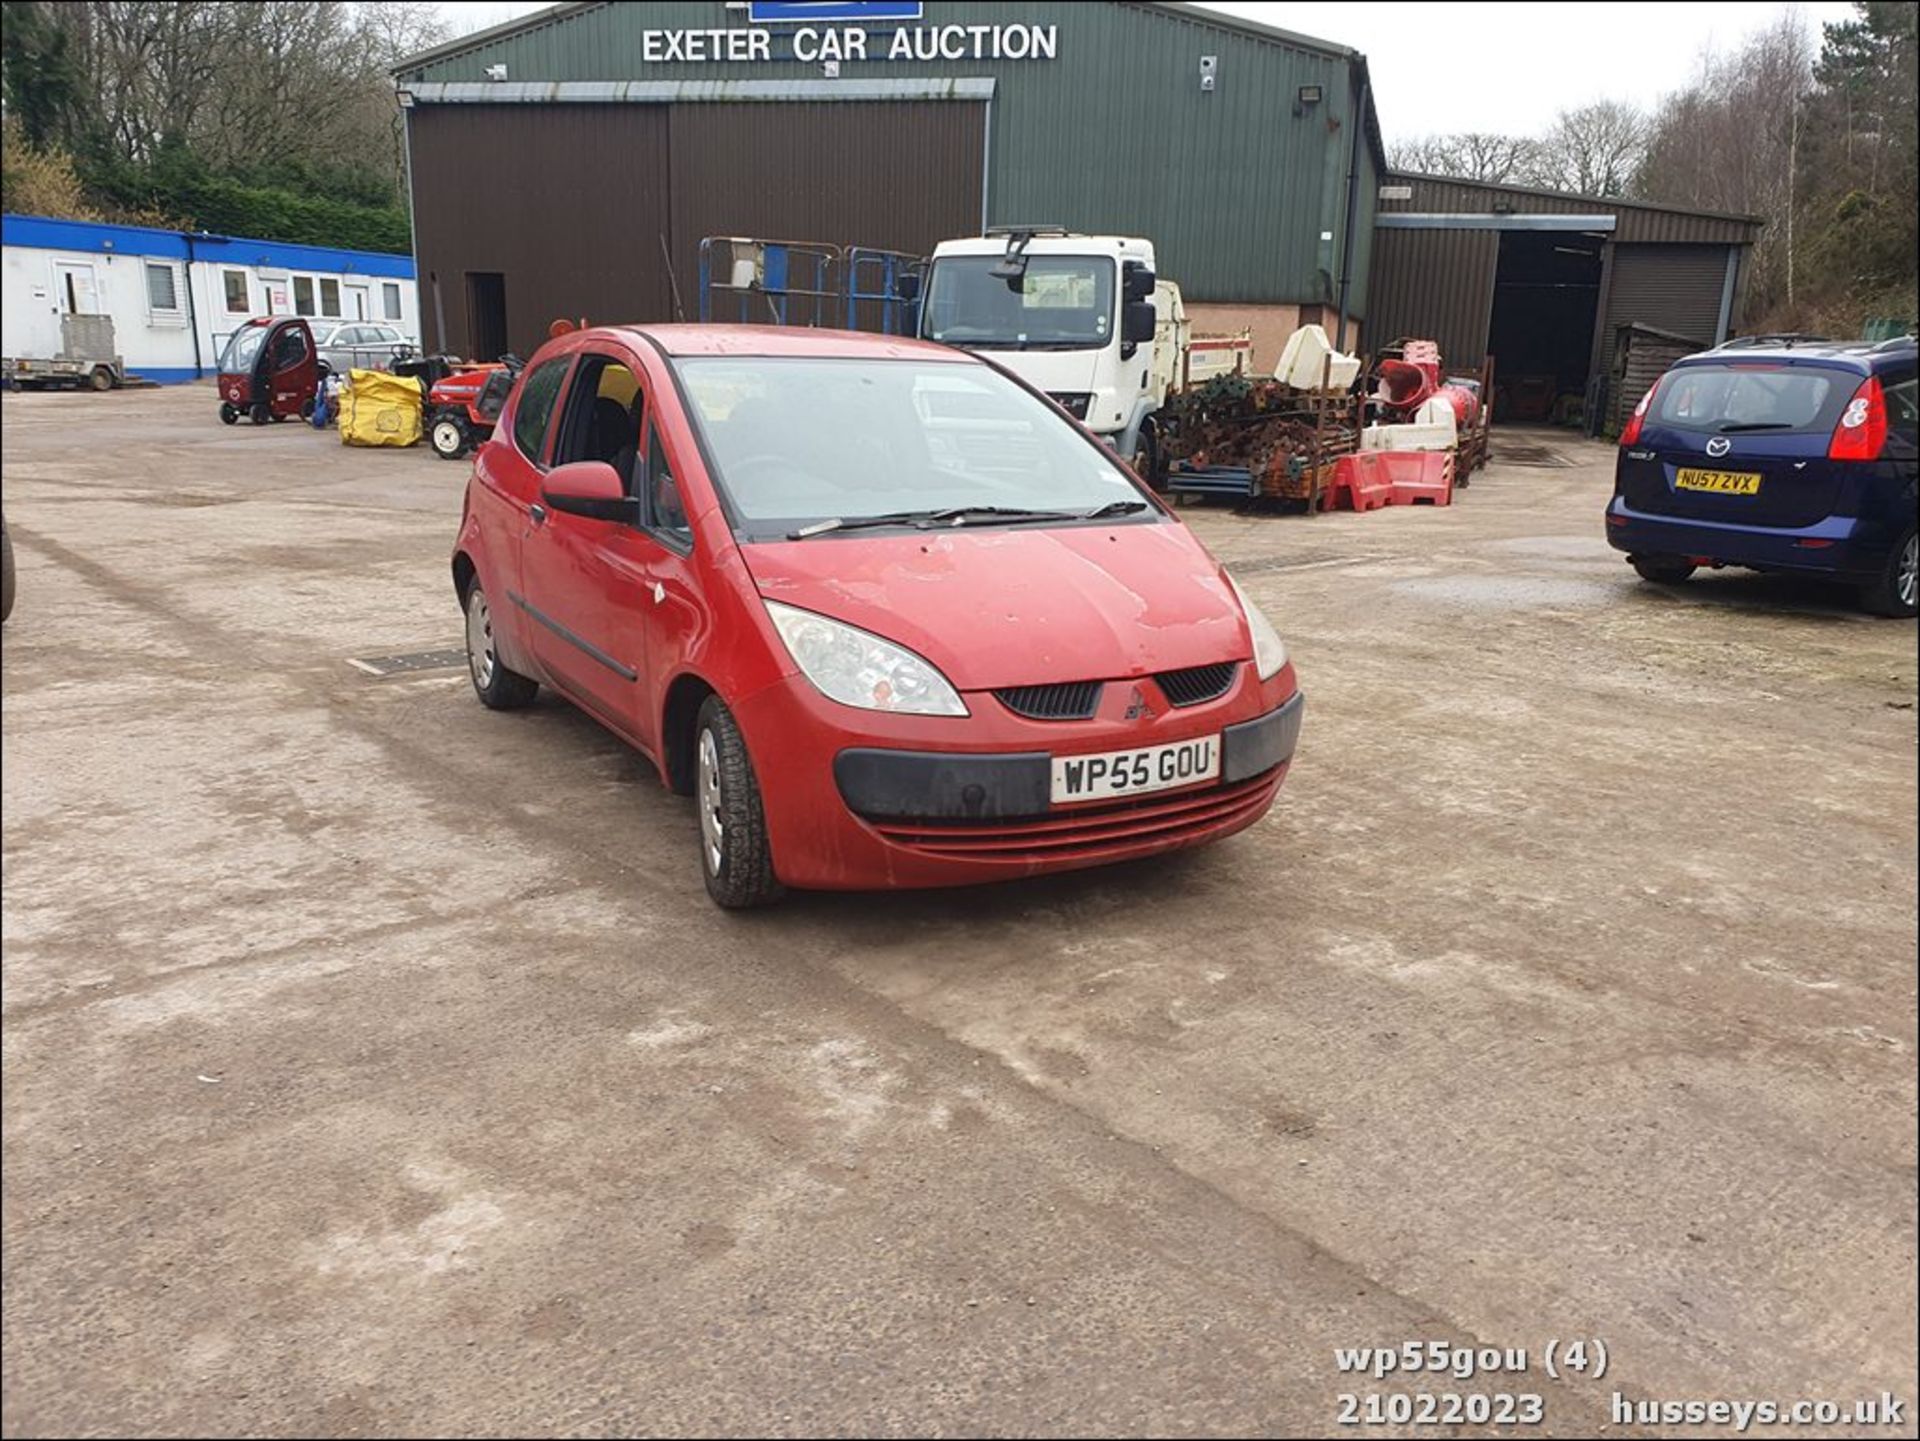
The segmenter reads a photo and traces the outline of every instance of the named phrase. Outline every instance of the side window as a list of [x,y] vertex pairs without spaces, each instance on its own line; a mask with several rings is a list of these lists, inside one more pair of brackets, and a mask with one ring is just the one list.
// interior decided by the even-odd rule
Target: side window
[[313,281],[311,277],[295,276],[293,282],[294,309],[296,314],[310,318],[316,314],[316,310]]
[[401,317],[401,291],[398,282],[383,282],[383,312],[386,319],[398,321]]
[[579,461],[601,461],[615,466],[629,494],[633,494],[641,405],[639,384],[629,365],[611,356],[586,352],[581,357],[552,456],[554,465]]
[[538,465],[551,416],[571,360],[571,356],[559,356],[542,364],[526,377],[515,411],[513,426],[514,443],[526,458]]
[[692,541],[692,533],[677,483],[657,430],[649,426],[649,455],[645,473],[647,487],[646,512],[648,526],[670,540],[689,546]]
[[1920,377],[1908,375],[1884,385],[1889,431],[1886,453],[1902,459],[1912,459],[1920,449]]
[[247,314],[250,308],[248,275],[244,270],[227,269],[222,271],[224,300],[226,311],[230,314]]
[[306,332],[297,327],[289,326],[281,331],[275,342],[274,364],[276,369],[290,369],[298,365],[306,358],[307,344]]

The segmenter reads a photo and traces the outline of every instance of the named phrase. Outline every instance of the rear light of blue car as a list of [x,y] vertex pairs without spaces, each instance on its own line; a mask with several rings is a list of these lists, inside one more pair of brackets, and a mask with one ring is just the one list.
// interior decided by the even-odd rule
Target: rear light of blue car
[[1877,377],[1868,377],[1857,389],[1844,410],[1833,432],[1827,453],[1830,460],[1874,460],[1880,456],[1888,431],[1887,411],[1883,389]]

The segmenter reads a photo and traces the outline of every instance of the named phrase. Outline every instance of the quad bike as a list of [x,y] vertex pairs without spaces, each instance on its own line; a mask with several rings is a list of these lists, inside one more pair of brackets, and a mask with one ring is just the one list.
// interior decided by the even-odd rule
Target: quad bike
[[233,425],[245,414],[256,426],[295,416],[306,419],[312,412],[325,365],[318,356],[310,327],[303,317],[270,317],[252,318],[232,334],[218,362],[219,417],[224,424]]
[[427,430],[431,447],[439,458],[456,461],[491,434],[514,382],[525,364],[520,357],[508,354],[497,363],[458,369],[433,383],[428,391]]

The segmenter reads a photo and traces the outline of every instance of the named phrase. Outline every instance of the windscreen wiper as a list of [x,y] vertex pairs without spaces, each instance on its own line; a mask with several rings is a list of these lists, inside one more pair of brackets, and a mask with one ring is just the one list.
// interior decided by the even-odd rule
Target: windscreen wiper
[[902,511],[877,515],[853,517],[834,517],[803,526],[789,533],[788,539],[798,540],[835,531],[922,524],[930,513],[926,511]]
[[1090,520],[1137,513],[1149,509],[1147,502],[1136,500],[1116,500],[1081,514],[1080,518]]
[[978,522],[1005,524],[1099,519],[1138,512],[1148,508],[1146,501],[1112,501],[1091,511],[1043,510],[992,505],[960,506],[934,510],[904,511],[857,517],[836,517],[812,523],[789,532],[788,538],[798,540],[838,531],[898,526],[926,529],[943,526],[958,527]]

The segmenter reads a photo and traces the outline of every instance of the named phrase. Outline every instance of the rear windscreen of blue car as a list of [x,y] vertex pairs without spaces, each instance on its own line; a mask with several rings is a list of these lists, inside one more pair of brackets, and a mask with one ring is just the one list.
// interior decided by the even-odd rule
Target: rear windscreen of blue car
[[1811,368],[1741,364],[1686,366],[1670,371],[1659,391],[1654,423],[1675,428],[1719,432],[1736,431],[1831,432],[1840,410],[1860,383],[1860,376]]

